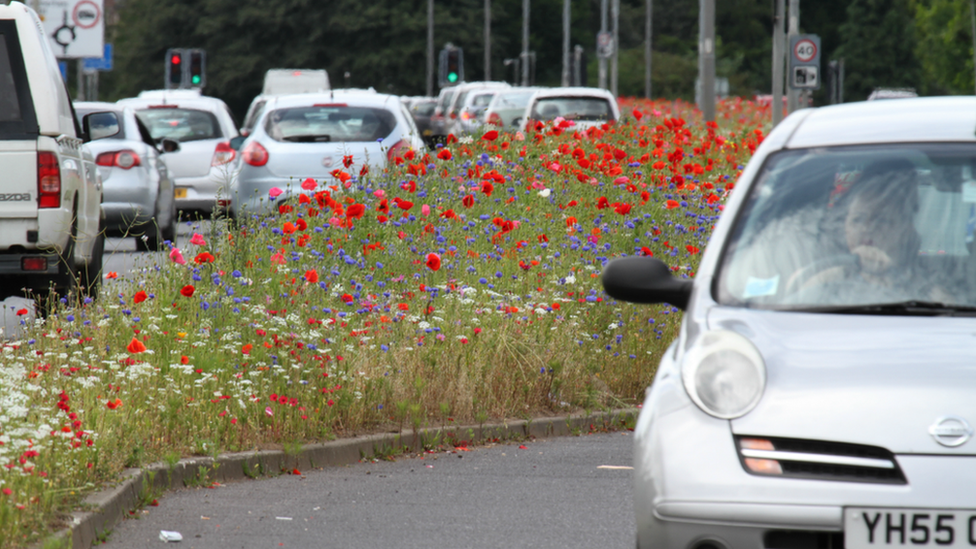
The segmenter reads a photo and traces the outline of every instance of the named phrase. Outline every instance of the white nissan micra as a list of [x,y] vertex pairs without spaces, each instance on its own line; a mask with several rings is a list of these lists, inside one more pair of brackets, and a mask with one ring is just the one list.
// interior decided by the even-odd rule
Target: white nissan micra
[[666,264],[649,257],[622,258],[609,263],[603,273],[604,288],[614,298],[641,303],[666,302],[686,310],[680,332],[662,359],[636,425],[634,471],[638,547],[684,549],[976,547],[976,441],[972,440],[976,418],[976,97],[902,99],[800,110],[783,121],[763,142],[744,171],[713,234],[694,280],[674,278]]

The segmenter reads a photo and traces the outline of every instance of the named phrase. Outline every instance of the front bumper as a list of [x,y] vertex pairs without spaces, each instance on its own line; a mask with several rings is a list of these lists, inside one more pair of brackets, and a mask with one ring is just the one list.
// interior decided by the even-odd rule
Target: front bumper
[[783,549],[818,546],[806,543],[842,543],[845,507],[877,507],[923,509],[976,509],[976,455],[895,455],[908,484],[889,484],[757,476],[746,473],[739,459],[729,422],[708,416],[688,400],[677,376],[668,379],[659,380],[645,403],[635,436],[634,492],[638,542],[641,548],[695,549],[709,545],[721,549]]

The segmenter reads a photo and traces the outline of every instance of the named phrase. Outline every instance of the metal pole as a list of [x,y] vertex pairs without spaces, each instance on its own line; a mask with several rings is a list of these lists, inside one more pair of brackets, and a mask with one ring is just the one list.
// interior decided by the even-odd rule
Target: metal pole
[[645,37],[645,97],[650,100],[652,96],[652,83],[651,79],[652,69],[652,20],[653,0],[646,0]]
[[427,21],[427,83],[426,94],[429,98],[434,95],[434,0],[428,0]]
[[974,54],[974,75],[976,75],[976,0],[971,0],[971,20],[973,36]]
[[776,0],[776,12],[774,18],[772,71],[772,123],[774,127],[783,120],[782,98],[783,100],[784,70],[784,22],[785,0]]
[[79,58],[76,62],[77,78],[77,101],[86,101],[85,86],[86,85],[83,67],[83,59]]
[[[800,15],[799,8],[799,0],[789,0],[789,4],[788,25],[789,23],[788,34],[789,39],[799,34],[799,19]],[[795,90],[789,89],[787,93],[787,109],[790,114],[799,108],[800,90]],[[786,40],[784,49],[788,48],[792,40]],[[792,52],[786,52],[787,58],[792,55]]]
[[613,0],[612,5],[612,30],[614,46],[613,55],[611,59],[611,92],[615,97],[618,96],[618,67],[619,43],[619,22],[620,0]]
[[701,88],[701,102],[700,107],[704,121],[714,121],[715,117],[715,55],[714,50],[715,26],[715,0],[700,0],[700,30],[699,53],[699,80]]
[[570,38],[571,16],[571,0],[564,0],[563,19],[563,59],[561,85],[565,87],[570,85]]
[[485,5],[484,42],[485,46],[484,59],[484,81],[491,81],[491,0],[485,0]]
[[[598,87],[602,89],[607,89],[607,59],[598,56]],[[607,22],[608,0],[601,0],[600,25],[600,33],[607,33]]]
[[530,5],[530,0],[523,0],[523,35],[522,62],[522,86],[529,86],[529,27]]

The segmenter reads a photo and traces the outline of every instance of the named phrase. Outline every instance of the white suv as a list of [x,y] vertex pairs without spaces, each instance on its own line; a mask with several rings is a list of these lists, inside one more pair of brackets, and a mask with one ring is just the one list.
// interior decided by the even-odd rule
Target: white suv
[[24,4],[15,2],[0,6],[0,175],[0,298],[23,294],[24,288],[40,293],[52,286],[62,294],[72,289],[79,280],[91,291],[96,287],[100,276],[104,239],[101,229],[101,183],[93,157],[83,144],[83,133],[76,123],[71,102],[37,14]]

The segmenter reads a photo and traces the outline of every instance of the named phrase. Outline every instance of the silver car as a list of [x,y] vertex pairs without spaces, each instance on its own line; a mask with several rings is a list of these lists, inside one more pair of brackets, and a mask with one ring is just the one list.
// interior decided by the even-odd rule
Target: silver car
[[104,214],[107,236],[133,236],[139,249],[156,250],[164,240],[175,240],[176,212],[174,197],[174,185],[162,156],[167,149],[172,153],[180,148],[177,142],[168,140],[158,148],[148,131],[131,109],[112,103],[90,102],[76,102],[74,106],[79,120],[90,113],[88,130],[92,140],[87,146],[95,157],[103,183],[102,209]]
[[240,165],[236,152],[230,146],[230,140],[238,136],[239,132],[226,104],[219,99],[201,95],[197,90],[154,90],[140,93],[139,97],[120,100],[118,104],[133,107],[156,141],[166,138],[178,141],[181,145],[180,151],[167,158],[167,164],[176,184],[175,195],[178,210],[211,213],[215,207],[222,209],[229,206],[229,187]]
[[[305,191],[301,185],[310,177],[318,186],[324,183],[346,189],[370,173],[377,174],[392,160],[410,150],[423,151],[423,141],[411,117],[397,96],[381,94],[364,90],[351,91],[336,90],[328,93],[311,93],[280,96],[269,99],[253,131],[241,145],[242,168],[235,182],[232,200],[232,216],[270,211],[274,204]],[[273,197],[268,193],[277,188],[283,193]]]
[[[694,278],[676,277],[669,266],[649,256],[617,259],[605,267],[602,284],[613,298],[640,303],[666,303],[685,310],[679,336],[664,353],[635,427],[634,490],[638,547],[687,549],[794,548],[972,547],[976,535],[976,339],[976,98],[957,97],[857,103],[797,111],[769,133],[743,172],[711,236]],[[710,223],[718,209],[688,207],[701,222]]]
[[514,130],[518,128],[527,105],[534,94],[542,88],[530,87],[519,87],[500,91],[494,95],[484,114],[485,123],[492,125],[497,129]]

